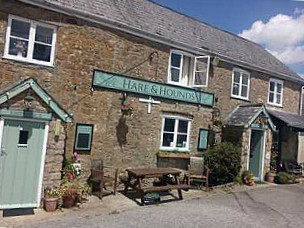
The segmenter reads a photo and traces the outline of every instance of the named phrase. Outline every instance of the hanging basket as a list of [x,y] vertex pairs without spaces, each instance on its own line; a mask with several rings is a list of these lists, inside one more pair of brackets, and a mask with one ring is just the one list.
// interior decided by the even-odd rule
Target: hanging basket
[[126,116],[132,116],[133,114],[133,107],[132,107],[129,105],[121,105],[121,113]]

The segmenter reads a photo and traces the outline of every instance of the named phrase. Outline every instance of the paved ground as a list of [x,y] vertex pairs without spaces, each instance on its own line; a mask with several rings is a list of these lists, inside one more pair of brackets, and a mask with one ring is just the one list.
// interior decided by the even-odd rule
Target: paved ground
[[235,228],[240,227],[244,227],[248,228],[253,227],[273,227],[277,228],[282,227],[304,227],[304,184],[293,185],[277,186],[262,188],[256,188],[252,190],[208,196],[203,198],[192,199],[142,207],[135,206],[123,212],[116,211],[106,214],[93,213],[81,216],[79,213],[71,213],[65,216],[56,216],[51,219],[41,220],[35,224],[23,223],[20,227],[43,227],[47,228],[64,227],[94,227],[117,228],[138,227],[142,228],[151,227],[163,227],[170,228],[189,227],[193,228],[198,227],[231,227]]

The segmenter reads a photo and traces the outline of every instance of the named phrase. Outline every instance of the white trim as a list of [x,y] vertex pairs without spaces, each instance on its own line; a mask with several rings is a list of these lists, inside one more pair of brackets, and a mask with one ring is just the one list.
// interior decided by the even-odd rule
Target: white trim
[[[162,119],[161,137],[160,146],[160,150],[167,151],[187,152],[189,152],[190,138],[191,122],[192,120],[188,118],[179,116],[165,115],[164,115]],[[164,127],[166,118],[174,119],[175,121],[174,128],[174,132],[170,132],[173,134],[173,142],[175,146],[173,147],[166,147],[162,146],[163,144]],[[178,147],[176,147],[177,136],[178,132],[178,124],[177,120],[181,120],[188,121],[187,136],[187,142],[186,147],[182,148]]]
[[304,86],[301,87],[301,91],[300,106],[300,112],[299,112],[301,116],[304,114],[302,110],[303,109],[303,105],[304,99],[303,100],[304,92]]
[[249,134],[249,139],[248,148],[247,153],[248,151],[247,156],[247,165],[246,170],[249,170],[250,157],[251,145],[251,139],[252,129],[250,129]]
[[[282,80],[277,79],[273,78],[270,78],[269,81],[268,89],[268,93],[267,104],[279,107],[284,107],[282,106],[283,102],[284,86],[284,81]],[[274,95],[274,101],[272,102],[269,101],[270,95],[270,86],[271,82],[275,83],[274,92],[273,91]],[[277,96],[276,98],[277,92],[277,85],[280,84],[282,85],[281,98],[281,99],[280,103],[277,103]]]
[[[4,52],[3,58],[13,60],[35,64],[46,66],[53,67],[54,64],[56,43],[57,31],[57,30],[56,26],[51,25],[35,21],[21,17],[13,15],[9,15],[8,20],[8,24],[6,34],[6,38]],[[11,30],[12,20],[16,20],[28,23],[30,23],[29,39],[27,40],[28,44],[27,57],[19,57],[14,55],[10,55],[9,52],[9,46],[11,35]],[[48,28],[53,30],[52,40],[52,44],[43,44],[43,45],[51,47],[50,60],[49,62],[33,59],[33,55],[35,40],[36,31],[37,25],[47,28]],[[16,37],[16,38],[21,39],[21,38]]]
[[36,122],[44,123],[45,125],[44,137],[43,141],[43,145],[41,153],[41,160],[39,178],[38,186],[37,203],[23,205],[23,204],[2,205],[0,205],[0,209],[20,208],[33,207],[40,207],[41,194],[42,190],[42,186],[44,169],[46,153],[48,137],[49,127],[49,122],[41,120],[29,119],[23,118],[5,117],[0,119],[0,145],[2,148],[2,141],[4,125],[4,122],[6,119],[11,120],[21,121]]
[[[251,77],[249,72],[239,68],[233,68],[232,73],[231,90],[231,97],[243,100],[249,101],[250,85],[250,83]],[[235,75],[234,74],[236,71],[240,73],[240,77],[239,88],[238,95],[233,94],[234,79]],[[243,74],[244,74],[248,75],[248,79],[247,92],[246,97],[242,96],[241,97],[242,90],[242,86],[246,84],[243,84]]]
[[[210,56],[196,56],[194,59],[193,75],[192,78],[193,78],[192,83],[192,87],[199,88],[203,88],[208,87],[209,74],[210,64]],[[195,85],[195,81],[196,73],[199,72],[204,72],[202,71],[197,71],[196,69],[197,59],[206,59],[207,57],[207,61],[206,78],[206,84],[204,85]]]
[[[184,84],[183,85],[182,80],[183,67],[184,59],[184,52],[172,49],[173,50],[170,50],[169,62],[168,67],[168,74],[167,79],[168,83],[176,85],[184,86],[188,86]],[[172,54],[180,55],[181,57],[180,62],[180,66],[179,68],[177,67],[171,66],[171,62]],[[172,67],[176,69],[179,69],[179,78],[179,82],[175,82],[171,80],[171,69]]]
[[47,146],[48,137],[49,127],[49,122],[46,122],[45,125],[44,139],[43,144],[41,160],[40,170],[40,174],[38,187],[37,204],[38,204],[37,207],[41,206],[40,205],[40,203],[42,188],[43,177],[44,171],[45,161]]
[[2,150],[1,152],[2,148],[2,139],[4,127],[4,120],[2,117],[0,120],[0,167],[1,165],[1,159],[2,155],[1,157]]

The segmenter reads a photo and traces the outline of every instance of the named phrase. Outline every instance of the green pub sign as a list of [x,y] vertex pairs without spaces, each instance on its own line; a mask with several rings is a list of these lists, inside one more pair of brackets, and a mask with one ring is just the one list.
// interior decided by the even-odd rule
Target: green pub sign
[[95,70],[94,73],[93,83],[93,87],[105,88],[112,89],[125,92],[129,92],[149,96],[185,102],[208,106],[213,106],[214,102],[214,96],[213,94],[200,91],[190,88],[186,88],[182,87],[143,80],[103,71]]

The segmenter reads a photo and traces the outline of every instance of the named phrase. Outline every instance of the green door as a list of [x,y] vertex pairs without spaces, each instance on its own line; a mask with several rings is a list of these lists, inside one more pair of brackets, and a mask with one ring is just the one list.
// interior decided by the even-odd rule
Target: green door
[[0,209],[21,208],[31,208],[39,206],[40,196],[38,196],[39,192],[39,185],[42,162],[41,161],[43,153],[43,145],[45,129],[45,123],[39,122],[33,122],[17,120],[11,120],[5,119],[4,124],[2,138],[2,144],[0,150]]
[[253,172],[254,177],[260,180],[263,165],[262,163],[263,161],[262,160],[264,145],[264,131],[260,130],[252,130],[251,134],[250,149],[249,168],[249,170]]

